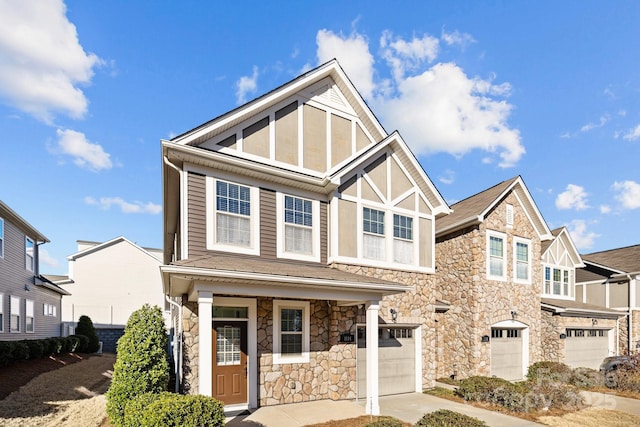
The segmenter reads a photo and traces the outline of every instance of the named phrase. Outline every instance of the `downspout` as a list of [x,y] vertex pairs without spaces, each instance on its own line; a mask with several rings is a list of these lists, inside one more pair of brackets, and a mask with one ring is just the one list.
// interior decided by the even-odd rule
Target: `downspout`
[[[173,307],[177,308],[178,313],[177,328],[177,334],[174,334],[173,352],[174,352],[175,380],[175,392],[178,393],[182,375],[182,306],[174,301],[167,295],[165,293],[165,298],[168,303],[173,306],[172,309],[173,314]],[[176,326],[174,326],[174,331],[176,330]],[[173,316],[170,317],[173,319]]]
[[[632,354],[633,348],[633,332],[632,334],[633,326],[632,302],[636,303],[632,299],[632,294],[635,294],[635,292],[632,292],[632,277],[628,274],[625,276],[627,277],[629,286],[628,291],[628,296],[629,300],[628,301],[628,355]],[[634,299],[635,301],[635,295],[633,295]],[[633,281],[635,282],[635,278]]]

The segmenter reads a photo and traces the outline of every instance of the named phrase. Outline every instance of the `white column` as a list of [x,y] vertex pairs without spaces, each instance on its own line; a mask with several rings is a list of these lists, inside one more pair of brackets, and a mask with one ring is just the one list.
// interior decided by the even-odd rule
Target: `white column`
[[202,395],[212,396],[212,316],[213,292],[198,291],[199,345],[199,361],[198,382],[199,386],[198,393]]
[[366,309],[366,392],[366,397],[365,414],[380,415],[379,399],[378,366],[378,323],[379,303],[378,299],[367,302]]

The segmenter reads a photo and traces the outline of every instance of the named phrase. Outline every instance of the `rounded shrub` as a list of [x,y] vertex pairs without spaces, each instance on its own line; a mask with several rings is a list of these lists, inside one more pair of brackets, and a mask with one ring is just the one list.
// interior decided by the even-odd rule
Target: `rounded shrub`
[[4,341],[0,341],[0,366],[6,366],[13,362],[14,360],[13,354],[15,345],[14,346],[14,342]]
[[549,361],[544,361],[540,362],[537,362],[529,366],[528,371],[526,376],[529,381],[535,382],[543,380],[548,380],[563,383],[569,383],[572,376],[572,369],[567,365],[562,363]]
[[64,345],[62,340],[58,338],[54,337],[51,337],[46,339],[49,349],[49,355],[57,355],[61,353],[63,349]]
[[604,376],[600,372],[593,369],[587,368],[573,368],[570,380],[570,384],[577,387],[582,388],[589,388],[602,387],[604,384]]
[[86,352],[89,353],[96,353],[99,349],[99,339],[94,326],[90,318],[86,315],[82,315],[79,319],[77,326],[75,331],[77,335],[84,335],[88,337],[89,341]]
[[159,393],[167,390],[169,377],[169,367],[167,351],[167,336],[161,310],[158,306],[151,307],[146,303],[142,308],[132,313],[127,323],[123,336],[117,342],[117,357],[114,366],[112,382],[107,394],[107,413],[112,423],[117,426],[123,426],[125,406],[127,402],[144,393]]
[[44,345],[42,341],[43,340],[25,340],[24,343],[28,346],[29,350],[29,359],[33,359],[40,358],[43,356],[44,352]]
[[489,426],[485,422],[470,416],[452,411],[443,409],[440,409],[434,412],[426,414],[415,424],[415,427],[436,427],[449,426],[472,427],[485,427]]
[[73,339],[77,341],[75,352],[82,353],[88,353],[89,339],[87,336],[79,334],[74,334],[76,335],[70,335]]
[[14,345],[13,355],[13,359],[17,361],[18,360],[25,360],[29,358],[29,346],[23,341],[17,341]]
[[211,397],[199,395],[184,395],[168,392],[162,392],[157,394],[151,393],[141,394],[126,404],[122,427],[180,427],[184,426],[213,427],[221,427],[225,425],[224,406],[221,402]]

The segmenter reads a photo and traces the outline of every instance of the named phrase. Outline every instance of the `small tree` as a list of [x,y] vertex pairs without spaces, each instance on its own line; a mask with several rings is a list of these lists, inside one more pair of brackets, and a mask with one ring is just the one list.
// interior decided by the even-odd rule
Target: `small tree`
[[99,349],[99,339],[94,326],[91,319],[87,315],[82,315],[79,319],[78,324],[75,331],[77,335],[83,335],[87,337],[89,341],[86,352],[90,353],[96,353]]
[[167,337],[161,310],[158,306],[151,307],[146,303],[142,308],[132,313],[127,323],[123,336],[117,342],[117,358],[115,363],[111,385],[106,395],[107,399],[107,413],[111,422],[117,426],[122,426],[124,421],[124,412],[126,404],[135,397],[144,393],[159,393],[167,390],[169,378],[169,368],[167,350]]

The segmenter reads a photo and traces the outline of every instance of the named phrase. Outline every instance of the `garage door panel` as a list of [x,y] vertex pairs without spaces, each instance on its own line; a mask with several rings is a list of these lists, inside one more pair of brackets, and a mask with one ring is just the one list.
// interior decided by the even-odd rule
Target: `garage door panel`
[[597,369],[605,357],[609,356],[609,344],[608,331],[589,329],[573,329],[566,331],[568,332],[565,344],[565,363],[573,368],[578,367],[584,367],[593,369]]
[[521,334],[521,330],[509,329],[492,329],[491,348],[491,375],[511,381],[523,379],[523,343]]

